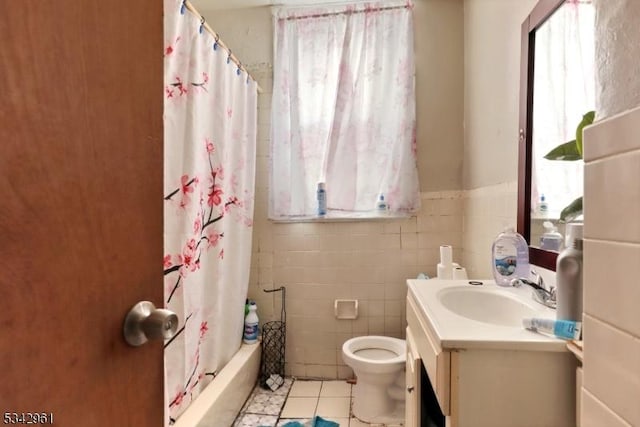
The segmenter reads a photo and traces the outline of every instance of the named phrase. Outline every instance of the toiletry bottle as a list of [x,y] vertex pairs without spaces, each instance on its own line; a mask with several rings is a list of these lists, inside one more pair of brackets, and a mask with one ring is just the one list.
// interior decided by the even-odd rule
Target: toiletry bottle
[[244,323],[244,331],[243,342],[247,344],[255,344],[258,339],[258,330],[259,320],[257,314],[257,307],[255,302],[251,301],[249,307],[249,313],[246,315]]
[[557,227],[550,221],[545,221],[543,224],[545,231],[540,238],[540,248],[546,250],[559,251],[561,247],[563,238],[561,234],[557,231]]
[[538,205],[538,209],[540,213],[546,213],[548,210],[548,205],[545,198],[544,194],[541,194],[540,201]]
[[325,183],[320,181],[317,185],[317,189],[318,213],[319,216],[323,216],[325,215],[327,210],[326,199],[326,194]]
[[453,278],[452,245],[440,245],[440,263],[437,264],[437,278],[443,280],[452,280]]
[[524,238],[512,228],[508,227],[501,233],[496,238],[492,246],[492,271],[496,284],[503,286],[510,286],[511,279],[518,278],[528,278],[530,273],[528,246]]
[[388,208],[388,206],[385,200],[384,194],[381,192],[378,196],[376,203],[376,210],[380,211],[381,212],[386,212]]
[[582,326],[581,322],[577,322],[568,320],[558,320],[539,318],[525,318],[522,320],[524,328],[531,330],[552,334],[558,337],[572,340],[576,340],[580,339]]
[[570,320],[578,322],[582,322],[583,298],[583,285],[582,281],[583,259],[582,246],[583,248],[582,231],[582,224],[567,224],[567,229],[571,228],[569,232],[572,237],[572,241],[568,247],[560,253],[557,259],[556,266],[556,279],[557,319],[566,320]]

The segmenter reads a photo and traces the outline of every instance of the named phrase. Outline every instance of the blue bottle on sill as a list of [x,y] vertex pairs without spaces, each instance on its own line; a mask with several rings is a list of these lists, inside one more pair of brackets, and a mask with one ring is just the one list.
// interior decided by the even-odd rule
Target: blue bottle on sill
[[376,210],[380,212],[386,212],[388,209],[388,205],[386,201],[383,193],[379,193],[376,203]]
[[326,201],[326,194],[325,183],[320,181],[317,185],[317,192],[318,210],[317,212],[319,216],[323,216],[326,215],[327,210]]

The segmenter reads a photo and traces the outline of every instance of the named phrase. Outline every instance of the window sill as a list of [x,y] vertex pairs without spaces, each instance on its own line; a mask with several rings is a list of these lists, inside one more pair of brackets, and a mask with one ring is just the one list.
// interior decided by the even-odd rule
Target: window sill
[[380,212],[376,211],[360,212],[351,212],[329,211],[325,216],[295,216],[270,218],[268,219],[274,223],[307,223],[330,222],[347,222],[370,221],[378,221],[404,219],[410,218],[416,215],[408,212]]

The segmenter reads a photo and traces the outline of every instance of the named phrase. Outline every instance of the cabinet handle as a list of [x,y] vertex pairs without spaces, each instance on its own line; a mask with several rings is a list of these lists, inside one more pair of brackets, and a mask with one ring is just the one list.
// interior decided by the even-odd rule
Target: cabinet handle
[[407,387],[407,392],[412,393],[414,389],[414,386],[411,386]]

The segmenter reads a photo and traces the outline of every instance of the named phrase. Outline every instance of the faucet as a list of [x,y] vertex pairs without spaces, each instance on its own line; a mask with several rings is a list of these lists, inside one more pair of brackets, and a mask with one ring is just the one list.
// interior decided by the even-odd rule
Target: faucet
[[534,271],[530,272],[535,276],[535,282],[526,278],[515,278],[511,280],[511,286],[520,287],[523,283],[533,288],[534,291],[532,295],[534,300],[544,305],[553,309],[556,309],[556,291],[555,287],[551,286],[547,289],[544,283],[542,276]]

